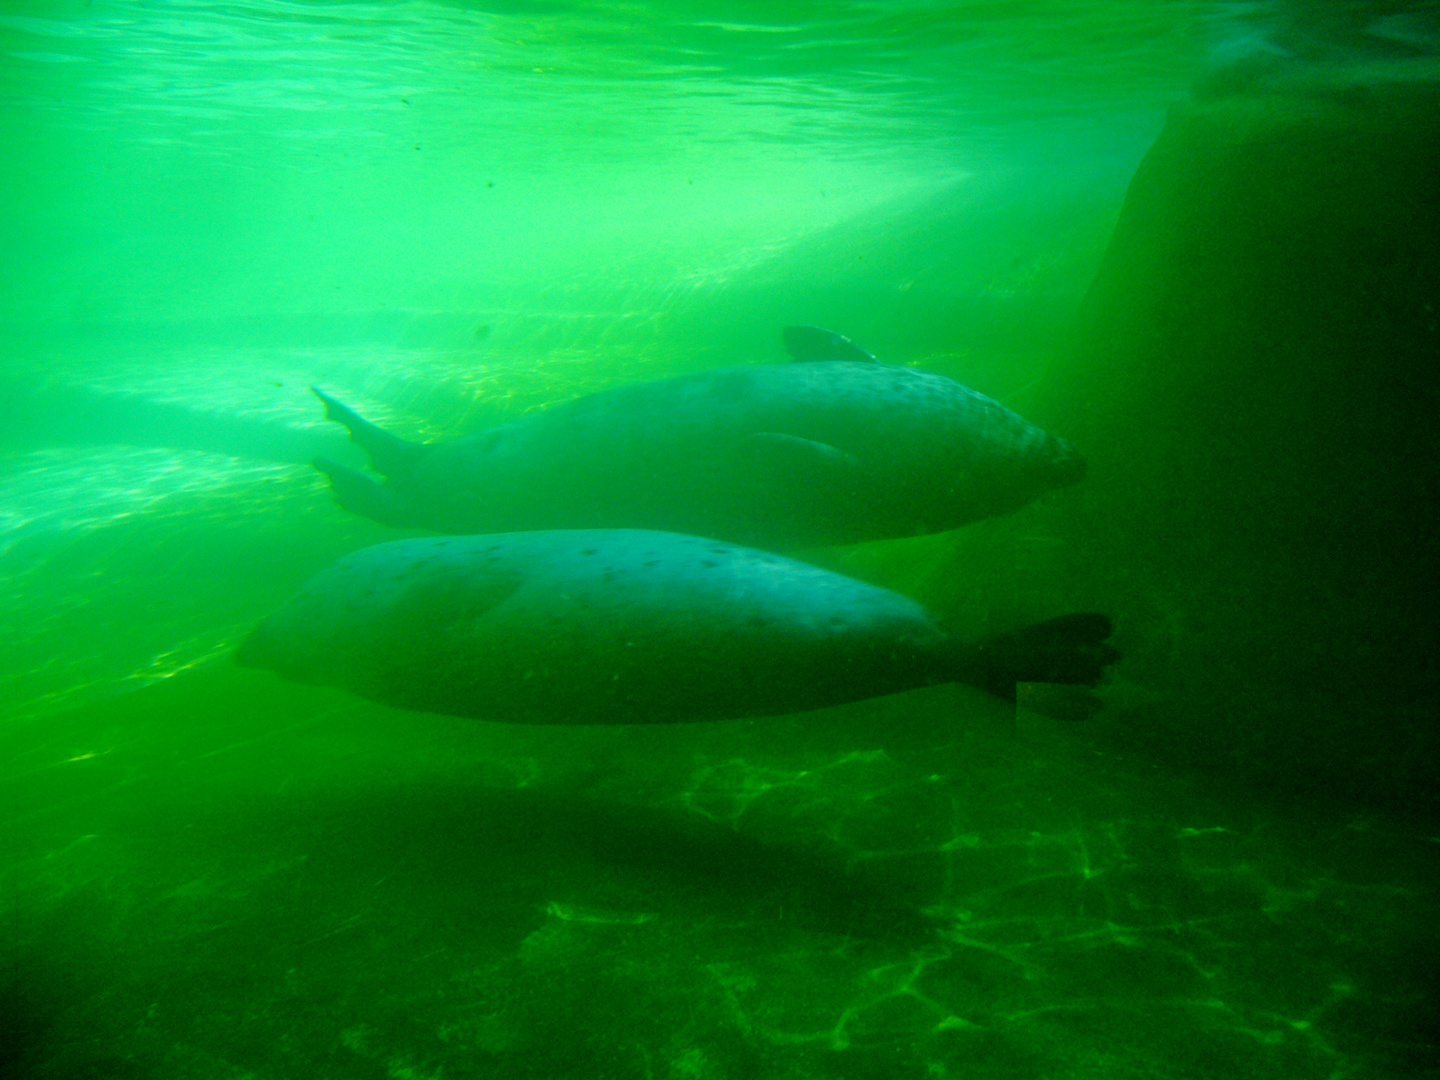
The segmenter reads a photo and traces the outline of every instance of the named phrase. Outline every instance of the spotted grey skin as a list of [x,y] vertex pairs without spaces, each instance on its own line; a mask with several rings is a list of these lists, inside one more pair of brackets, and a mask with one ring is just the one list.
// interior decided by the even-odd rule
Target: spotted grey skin
[[401,540],[357,551],[317,575],[241,644],[236,660],[302,682],[340,686],[366,698],[400,707],[489,720],[538,724],[661,723],[754,717],[804,711],[947,681],[964,681],[1013,698],[1016,680],[1093,685],[1116,654],[1105,644],[1110,621],[1099,615],[1070,616],[978,647],[947,634],[918,603],[895,593],[773,554],[690,536],[639,530],[577,530]]
[[645,528],[707,536],[774,549],[843,544],[943,531],[1018,509],[1042,493],[1079,481],[1085,466],[1074,448],[994,401],[943,376],[873,362],[852,342],[814,327],[787,328],[786,343],[803,362],[728,368],[620,387],[575,399],[465,438],[428,444],[413,444],[382,431],[318,388],[330,418],[344,423],[385,481],[323,459],[317,461],[346,509],[390,525],[456,534],[564,528]]

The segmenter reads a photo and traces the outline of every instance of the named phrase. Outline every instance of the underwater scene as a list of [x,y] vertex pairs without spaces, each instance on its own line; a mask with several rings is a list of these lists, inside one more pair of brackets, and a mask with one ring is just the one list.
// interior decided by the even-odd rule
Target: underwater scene
[[0,1078],[167,1080],[1399,1080],[1440,1076],[1436,563],[1440,550],[1440,3],[1411,0],[0,0]]

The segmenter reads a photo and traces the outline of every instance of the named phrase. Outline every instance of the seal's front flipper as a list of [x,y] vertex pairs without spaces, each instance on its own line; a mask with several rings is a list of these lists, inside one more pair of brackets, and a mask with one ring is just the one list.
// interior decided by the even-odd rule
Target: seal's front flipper
[[796,325],[783,328],[782,335],[785,347],[790,356],[797,362],[832,361],[844,361],[878,363],[875,357],[846,337],[819,327],[808,325]]
[[[312,390],[325,405],[327,419],[341,423],[349,430],[352,440],[368,455],[375,470],[389,477],[402,476],[409,472],[424,449],[422,445],[409,442],[384,430],[362,417],[352,409],[317,387],[312,385]],[[335,475],[328,467],[321,467],[317,462],[317,467],[331,476],[333,483]]]
[[859,461],[853,454],[830,444],[778,432],[756,432],[737,441],[737,451],[760,468],[774,470],[778,476],[804,478],[807,483],[834,483],[849,481],[859,467]]
[[393,492],[367,475],[349,467],[319,456],[312,463],[315,468],[327,476],[337,501],[343,509],[386,525],[405,528],[408,523],[404,521],[400,506]]

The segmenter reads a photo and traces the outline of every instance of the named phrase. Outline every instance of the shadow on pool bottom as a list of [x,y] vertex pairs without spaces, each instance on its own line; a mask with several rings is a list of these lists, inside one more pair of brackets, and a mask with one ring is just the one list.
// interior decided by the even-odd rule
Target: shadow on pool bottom
[[[584,1076],[723,1080],[1119,1077],[1415,1077],[1435,1074],[1433,861],[1425,836],[1373,817],[1307,809],[1292,820],[1264,800],[1097,752],[1059,725],[1020,731],[955,722],[943,695],[849,711],[823,732],[800,721],[646,732],[573,732],[458,725],[295,690],[288,715],[233,683],[217,687],[233,716],[195,717],[215,693],[170,693],[93,708],[33,730],[19,759],[47,763],[10,786],[26,809],[7,830],[15,838],[1,1072],[22,1078]],[[902,714],[912,733],[881,751],[879,746]],[[76,747],[114,745],[116,752],[89,756]]]

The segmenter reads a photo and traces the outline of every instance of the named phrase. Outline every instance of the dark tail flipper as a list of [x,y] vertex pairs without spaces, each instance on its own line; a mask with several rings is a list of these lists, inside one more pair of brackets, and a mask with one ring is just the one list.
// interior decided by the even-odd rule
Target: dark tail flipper
[[[341,423],[349,430],[352,441],[364,450],[376,471],[388,477],[402,477],[409,472],[424,449],[421,444],[411,443],[378,427],[341,402],[313,385],[312,390],[325,405],[327,419]],[[334,479],[335,475],[326,464],[322,469]]]
[[[1089,719],[1103,704],[1099,698],[1085,689],[1099,684],[1107,668],[1119,659],[1121,653],[1106,642],[1112,631],[1111,619],[1101,613],[1079,613],[1062,616],[996,637],[979,647],[979,685],[992,694],[1014,702],[1018,695],[1026,708],[1063,720]],[[1051,684],[1043,687],[1027,686],[1017,691],[1017,684]]]
[[347,511],[383,524],[404,528],[412,524],[405,520],[400,503],[388,486],[380,483],[359,471],[320,456],[312,461],[313,466],[328,477],[332,490],[339,505]]

